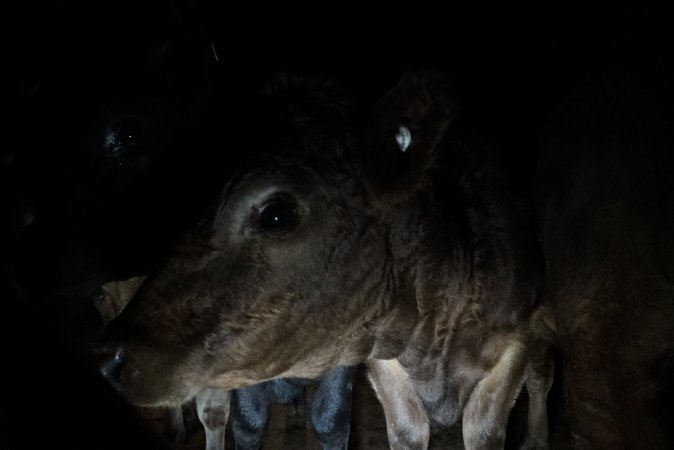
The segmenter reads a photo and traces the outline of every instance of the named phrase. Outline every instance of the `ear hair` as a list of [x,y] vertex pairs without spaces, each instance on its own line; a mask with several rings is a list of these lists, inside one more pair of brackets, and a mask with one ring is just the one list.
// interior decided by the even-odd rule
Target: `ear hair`
[[403,202],[425,186],[429,169],[434,166],[448,127],[454,117],[456,108],[451,81],[443,73],[432,71],[416,71],[405,74],[393,89],[387,92],[375,106],[363,136],[356,149],[355,159],[364,180],[377,203],[393,205]]

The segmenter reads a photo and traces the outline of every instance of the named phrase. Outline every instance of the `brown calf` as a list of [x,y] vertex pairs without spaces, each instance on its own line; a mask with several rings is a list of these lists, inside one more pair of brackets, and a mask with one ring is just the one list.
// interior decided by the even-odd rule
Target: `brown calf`
[[448,79],[437,73],[409,73],[377,103],[367,126],[357,134],[348,123],[347,103],[333,85],[285,79],[271,89],[264,105],[295,114],[292,120],[256,132],[273,155],[256,160],[224,189],[217,207],[186,237],[166,266],[150,277],[110,330],[102,347],[108,378],[131,402],[146,405],[176,405],[190,398],[206,386],[232,390],[278,377],[318,377],[333,367],[367,362],[385,413],[392,448],[426,448],[430,423],[450,424],[462,419],[466,448],[502,448],[510,410],[525,380],[531,399],[528,448],[547,447],[546,397],[552,378],[548,347],[553,324],[541,303],[537,256],[526,218],[508,192],[500,170],[488,151],[449,140],[449,127],[456,110]]

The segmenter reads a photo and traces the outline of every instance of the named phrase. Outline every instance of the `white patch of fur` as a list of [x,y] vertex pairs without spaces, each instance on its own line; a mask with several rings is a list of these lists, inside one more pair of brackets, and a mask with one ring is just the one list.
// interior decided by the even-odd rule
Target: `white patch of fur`
[[466,448],[482,448],[483,444],[488,443],[492,445],[500,440],[504,443],[508,416],[512,408],[524,382],[524,372],[526,365],[526,348],[522,342],[514,338],[502,352],[497,362],[487,375],[480,381],[471,395],[465,407],[463,417],[463,435]]

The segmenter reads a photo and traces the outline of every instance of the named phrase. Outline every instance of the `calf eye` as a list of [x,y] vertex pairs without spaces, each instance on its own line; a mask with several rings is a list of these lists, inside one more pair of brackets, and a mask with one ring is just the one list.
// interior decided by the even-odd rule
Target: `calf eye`
[[277,230],[286,229],[295,226],[298,221],[297,203],[293,198],[288,195],[278,195],[263,205],[259,211],[258,218],[258,225],[260,229],[267,230]]

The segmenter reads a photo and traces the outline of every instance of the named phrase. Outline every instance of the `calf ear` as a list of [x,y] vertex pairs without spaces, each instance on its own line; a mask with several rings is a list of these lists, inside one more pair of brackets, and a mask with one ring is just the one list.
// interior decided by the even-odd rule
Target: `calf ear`
[[426,185],[429,171],[435,164],[447,130],[455,114],[455,100],[450,80],[444,73],[426,71],[408,73],[376,103],[355,156],[361,175],[377,203],[390,206],[403,202]]

